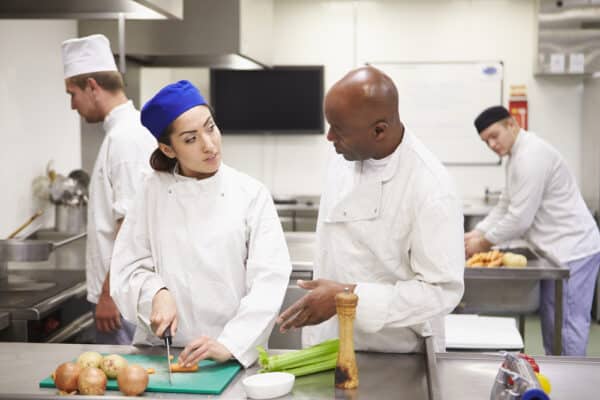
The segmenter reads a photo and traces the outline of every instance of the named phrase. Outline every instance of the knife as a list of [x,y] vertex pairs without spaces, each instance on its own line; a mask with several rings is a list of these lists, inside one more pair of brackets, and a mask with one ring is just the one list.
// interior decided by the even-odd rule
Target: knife
[[167,351],[168,373],[169,371],[169,384],[172,385],[172,381],[171,362],[170,346],[172,343],[171,328],[170,324],[166,329],[163,335],[163,337]]

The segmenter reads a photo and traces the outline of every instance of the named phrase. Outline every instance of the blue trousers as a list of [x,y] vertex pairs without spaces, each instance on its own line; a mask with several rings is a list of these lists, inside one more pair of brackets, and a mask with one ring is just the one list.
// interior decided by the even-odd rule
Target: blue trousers
[[[585,356],[589,336],[591,317],[591,309],[600,263],[600,253],[567,263],[570,273],[568,280],[563,280],[563,314],[562,337],[562,354],[572,356]],[[544,347],[546,354],[551,354],[554,331],[555,282],[550,280],[541,281],[541,297],[540,314]]]
[[95,318],[96,304],[91,303],[93,315],[94,315],[94,326],[96,338],[96,344],[128,345],[132,344],[134,335],[135,333],[136,325],[129,322],[121,317],[121,327],[115,331],[109,332],[100,332],[95,329]]

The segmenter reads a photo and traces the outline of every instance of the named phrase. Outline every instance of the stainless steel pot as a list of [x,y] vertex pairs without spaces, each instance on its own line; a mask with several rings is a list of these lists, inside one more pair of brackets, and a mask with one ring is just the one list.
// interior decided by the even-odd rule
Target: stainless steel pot
[[44,240],[17,240],[13,239],[5,240],[0,240],[0,261],[19,261],[23,262],[46,261],[49,257],[51,252],[57,248],[72,242],[86,236],[86,233],[81,233],[67,239],[57,242],[52,242]]
[[56,231],[69,234],[77,234],[85,231],[87,224],[87,205],[83,204],[73,205],[61,204],[57,204],[55,210],[56,210],[55,217],[55,227]]

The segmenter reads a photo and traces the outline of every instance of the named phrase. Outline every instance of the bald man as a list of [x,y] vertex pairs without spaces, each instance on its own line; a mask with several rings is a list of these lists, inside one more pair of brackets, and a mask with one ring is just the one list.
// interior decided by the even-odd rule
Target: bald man
[[421,350],[421,336],[434,334],[436,350],[444,351],[443,316],[453,310],[463,295],[463,272],[465,263],[463,241],[463,219],[460,201],[450,176],[441,164],[403,124],[399,117],[397,89],[390,78],[376,68],[364,67],[350,72],[333,86],[326,95],[324,106],[325,115],[330,127],[326,137],[333,145],[337,154],[329,166],[325,190],[321,198],[317,229],[317,250],[313,281],[299,281],[299,286],[307,290],[307,294],[280,315],[277,321],[282,332],[303,326],[303,345],[308,346],[338,336],[334,296],[346,289],[354,292],[359,297],[355,325],[355,349],[388,352],[412,352]]

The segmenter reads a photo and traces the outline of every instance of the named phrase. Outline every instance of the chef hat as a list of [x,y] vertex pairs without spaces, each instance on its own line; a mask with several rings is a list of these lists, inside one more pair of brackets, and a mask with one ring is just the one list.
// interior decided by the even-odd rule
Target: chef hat
[[168,85],[163,88],[152,98],[144,105],[141,111],[141,120],[143,125],[158,139],[175,119],[188,110],[196,106],[202,105],[206,105],[207,103],[197,88],[187,80],[182,80],[175,83]]
[[106,71],[117,71],[115,61],[111,50],[109,40],[103,35],[99,34],[95,34],[81,38],[76,38],[67,40],[62,43],[62,55],[64,70],[64,78],[66,79],[75,76],[90,73]]
[[488,127],[493,124],[510,116],[510,114],[508,110],[502,106],[494,106],[486,109],[475,119],[474,124],[479,134],[480,134]]

